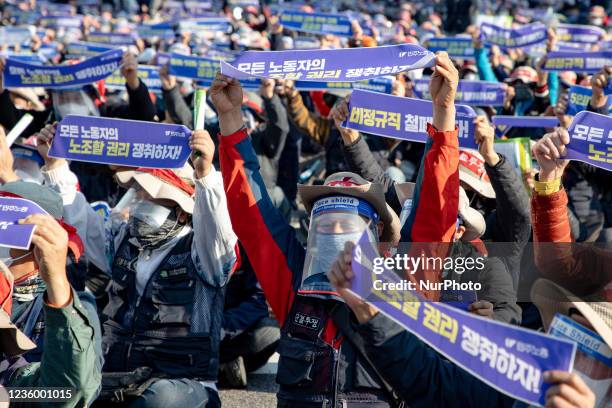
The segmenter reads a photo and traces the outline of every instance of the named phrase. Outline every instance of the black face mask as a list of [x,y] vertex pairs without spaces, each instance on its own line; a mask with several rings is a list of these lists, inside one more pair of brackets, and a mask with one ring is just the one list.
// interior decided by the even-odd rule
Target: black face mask
[[523,84],[519,84],[515,86],[515,99],[518,101],[526,101],[530,100],[534,98],[534,94],[530,87],[527,85]]

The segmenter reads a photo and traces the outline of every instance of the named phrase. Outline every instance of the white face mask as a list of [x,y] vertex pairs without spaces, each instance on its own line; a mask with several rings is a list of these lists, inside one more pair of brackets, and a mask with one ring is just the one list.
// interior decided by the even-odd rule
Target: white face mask
[[23,181],[29,182],[33,182],[39,184],[39,185],[43,183],[44,179],[39,167],[38,163],[32,160],[21,158],[15,158],[14,166],[14,170],[17,176]]
[[144,222],[155,230],[159,229],[164,223],[172,211],[170,208],[157,204],[148,200],[142,200],[134,206],[130,215],[137,219]]

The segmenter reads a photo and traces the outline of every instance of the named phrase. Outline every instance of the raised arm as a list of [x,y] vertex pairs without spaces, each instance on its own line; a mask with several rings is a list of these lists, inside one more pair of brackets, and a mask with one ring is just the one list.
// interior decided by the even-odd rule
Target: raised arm
[[284,148],[289,131],[289,124],[287,112],[280,99],[274,92],[275,85],[275,81],[271,79],[262,79],[260,90],[260,94],[263,100],[266,117],[266,122],[259,134],[262,151],[267,158],[278,160]]
[[148,88],[137,76],[138,64],[136,57],[130,53],[126,53],[123,58],[121,72],[126,80],[126,88],[128,96],[128,105],[122,104],[118,106],[111,106],[108,108],[105,116],[126,118],[136,120],[153,121],[156,114],[156,109],[150,97]]
[[266,297],[281,326],[284,322],[297,289],[300,283],[305,254],[305,250],[297,239],[294,231],[274,206],[268,194],[263,181],[255,152],[243,123],[240,107],[242,102],[242,89],[238,81],[218,73],[209,92],[218,114],[221,135],[219,157],[232,225],[249,258]]
[[475,141],[478,145],[479,150],[485,161],[485,170],[490,180],[496,195],[496,210],[492,221],[487,229],[487,233],[494,242],[507,243],[511,246],[511,250],[506,246],[497,250],[493,246],[489,254],[491,257],[498,256],[503,260],[512,276],[514,288],[517,288],[520,269],[520,264],[523,252],[531,233],[531,221],[529,209],[529,198],[523,183],[510,163],[505,157],[495,152],[494,147],[494,127],[488,123],[485,117],[478,117],[475,121]]
[[204,130],[195,130],[191,136],[190,145],[193,151],[192,160],[195,169],[196,187],[195,207],[193,214],[193,221],[194,237],[192,254],[197,254],[195,261],[200,267],[206,282],[214,286],[220,286],[225,284],[237,261],[237,238],[233,230],[228,211],[227,201],[220,172],[216,171],[212,164],[215,146],[208,132]]
[[570,139],[567,130],[558,127],[554,132],[547,134],[535,144],[533,152],[540,166],[539,180],[535,184],[535,190],[532,196],[532,205],[531,209],[533,229],[535,263],[542,275],[564,287],[579,297],[601,291],[610,279],[610,264],[612,260],[612,253],[604,249],[600,249],[590,245],[572,243],[567,207],[567,195],[561,185],[561,178],[568,161],[562,159],[567,153],[566,147]]
[[324,146],[331,132],[332,120],[320,117],[307,109],[298,90],[291,86],[286,85],[287,89],[286,93],[288,100],[287,108],[289,116],[298,129],[319,144]]
[[388,204],[397,211],[401,211],[401,207],[394,186],[396,182],[387,175],[373,155],[366,141],[358,131],[351,129],[343,128],[341,125],[347,118],[349,114],[348,103],[348,97],[341,101],[334,107],[330,113],[335,125],[339,130],[343,143],[345,160],[348,165],[350,170],[360,175],[370,182],[383,185],[385,192],[385,197]]
[[193,125],[193,113],[185,101],[180,92],[180,88],[177,84],[176,77],[169,74],[167,65],[160,68],[160,77],[162,85],[162,94],[166,109],[170,115],[173,122],[190,127]]
[[443,52],[437,54],[435,69],[430,82],[430,92],[433,104],[433,124],[428,124],[427,130],[430,140],[431,147],[426,151],[417,180],[415,208],[411,217],[402,230],[402,241],[424,242],[431,243],[442,242],[447,243],[453,241],[458,213],[459,191],[459,178],[458,165],[459,161],[458,140],[458,131],[455,124],[455,110],[454,101],[458,80],[458,73],[447,54]]
[[41,170],[45,180],[44,183],[59,193],[62,198],[64,207],[63,215],[65,222],[76,228],[79,235],[83,240],[87,256],[96,267],[110,275],[110,267],[106,247],[103,243],[107,243],[110,237],[105,228],[104,219],[92,209],[86,198],[80,191],[77,177],[70,169],[66,160],[49,157],[48,152],[56,130],[54,125],[48,125],[37,134],[37,148],[45,163]]

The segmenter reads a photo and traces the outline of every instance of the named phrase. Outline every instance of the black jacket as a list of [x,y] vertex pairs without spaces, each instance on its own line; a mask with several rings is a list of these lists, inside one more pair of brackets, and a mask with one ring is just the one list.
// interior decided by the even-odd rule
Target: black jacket
[[[511,276],[504,261],[500,258],[488,256],[484,261],[484,267],[481,271],[476,267],[468,269],[461,273],[454,271],[443,271],[444,279],[468,283],[468,282],[479,283],[482,285],[482,289],[476,293],[478,300],[487,300],[493,304],[493,319],[502,322],[519,325],[521,321],[521,310],[516,301],[516,291],[513,284]],[[453,242],[450,257],[457,258],[471,258],[475,259],[482,256],[472,244],[461,241]]]
[[271,99],[263,98],[266,121],[251,133],[252,142],[259,161],[261,174],[265,184],[268,189],[276,186],[279,168],[279,161],[285,145],[289,131],[289,123],[286,111],[279,97],[275,93]]
[[167,110],[171,118],[174,123],[181,124],[190,128],[193,126],[193,113],[185,100],[181,94],[179,86],[175,86],[170,90],[162,90],[162,96]]
[[487,228],[482,240],[490,240],[495,243],[505,243],[501,245],[488,245],[489,256],[498,256],[505,264],[512,277],[514,288],[518,286],[521,259],[526,245],[529,241],[531,232],[530,203],[525,187],[515,170],[503,155],[499,155],[500,161],[493,167],[485,163],[485,170],[496,194],[495,209],[487,218]]
[[447,360],[416,337],[390,319],[380,313],[363,325],[356,325],[356,331],[364,338],[366,352],[371,361],[375,363],[377,369],[411,408],[428,407],[512,407],[514,400],[502,394]]

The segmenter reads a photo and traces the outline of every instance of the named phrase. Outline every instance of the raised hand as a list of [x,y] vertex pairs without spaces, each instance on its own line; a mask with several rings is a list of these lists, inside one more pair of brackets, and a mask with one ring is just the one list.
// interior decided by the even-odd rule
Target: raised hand
[[55,168],[59,167],[65,163],[65,159],[61,159],[49,157],[48,153],[50,149],[56,130],[56,123],[47,125],[36,135],[37,141],[37,150],[43,159],[45,163],[45,170],[49,171]]
[[348,104],[350,97],[350,95],[342,99],[334,106],[330,112],[330,116],[334,121],[337,128],[340,132],[342,138],[345,145],[350,145],[354,143],[359,137],[359,132],[355,130],[351,129],[343,128],[342,124],[349,116],[349,109]]
[[607,97],[604,93],[604,90],[608,84],[609,78],[612,73],[612,67],[606,66],[598,72],[592,76],[591,81],[592,91],[591,106],[596,109],[605,106],[607,102]]
[[243,95],[242,88],[238,80],[226,76],[218,72],[209,91],[212,102],[219,114],[223,114],[235,111],[240,111],[243,99]]
[[337,259],[332,266],[330,270],[326,275],[331,283],[336,289],[339,295],[344,299],[346,303],[351,309],[360,323],[366,323],[379,313],[376,308],[348,290],[354,276],[351,265],[352,255],[355,244],[351,242],[346,242],[344,248],[339,254]]
[[567,93],[563,93],[559,98],[555,107],[554,112],[558,119],[561,127],[567,129],[571,123],[573,116],[567,114],[567,110],[569,102],[569,98]]
[[136,58],[137,57],[127,51],[123,56],[121,67],[121,73],[125,78],[128,85],[130,89],[134,90],[139,87],[140,81],[137,75],[138,63]]
[[28,224],[36,226],[32,239],[34,257],[39,269],[39,274],[46,284],[47,290],[47,299],[49,303],[57,307],[65,306],[71,300],[71,289],[66,274],[66,262],[68,247],[68,234],[60,224],[51,216],[47,214],[36,214],[19,221],[20,224]]
[[539,181],[552,181],[561,178],[564,170],[569,162],[563,159],[567,152],[566,146],[570,140],[567,130],[559,127],[552,132],[544,135],[533,147],[532,152],[536,158],[540,167],[539,177]]
[[220,128],[222,135],[230,135],[236,132],[243,126],[243,122],[241,112],[241,107],[243,99],[243,93],[242,88],[238,80],[226,76],[218,72],[209,90],[210,97],[219,117]]
[[479,153],[481,154],[486,162],[490,166],[495,166],[499,161],[499,155],[495,152],[494,147],[495,132],[493,127],[484,116],[479,116],[474,120],[475,126],[475,132],[474,137],[475,141],[478,146]]
[[191,159],[198,179],[208,175],[212,167],[212,163],[214,155],[215,146],[209,133],[205,130],[195,130],[192,134],[189,141],[190,148],[192,149],[192,154]]
[[274,92],[276,84],[275,80],[274,79],[270,79],[264,78],[265,79],[261,79],[260,91],[260,95],[265,99],[270,100],[274,96]]
[[430,92],[433,104],[433,125],[440,131],[451,131],[455,129],[455,111],[454,102],[459,79],[458,71],[457,70],[446,52],[436,52],[436,62],[434,68],[434,72],[431,77],[430,84]]
[[493,314],[493,305],[491,302],[484,300],[479,300],[469,305],[468,309],[472,313],[483,317],[492,318]]
[[547,391],[545,397],[545,404],[546,408],[591,408],[595,407],[596,399],[593,392],[579,375],[575,373],[560,371],[549,371],[545,372],[543,378],[545,382],[554,384]]
[[163,90],[169,91],[173,89],[177,84],[177,81],[175,76],[169,74],[169,69],[168,65],[165,65],[160,68],[159,73],[160,78]]

